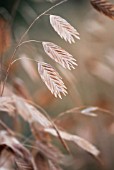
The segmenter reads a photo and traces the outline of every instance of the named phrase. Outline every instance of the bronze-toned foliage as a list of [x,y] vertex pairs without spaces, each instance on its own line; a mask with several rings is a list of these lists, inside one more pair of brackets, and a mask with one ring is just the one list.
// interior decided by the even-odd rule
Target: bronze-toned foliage
[[91,0],[91,3],[94,8],[98,11],[102,13],[110,18],[114,20],[114,5],[109,2],[106,0]]
[[[36,169],[32,156],[28,150],[14,137],[6,131],[0,131],[0,156],[4,150],[8,150],[6,151],[10,153],[13,155],[12,163],[13,165],[13,163],[16,164],[16,168],[17,166],[19,170],[24,169],[22,170],[27,170],[27,169],[31,170],[35,170]],[[0,169],[3,168],[3,164],[1,168],[0,166]],[[9,155],[7,159],[8,159],[10,155]],[[4,158],[5,160],[5,155]]]
[[[12,105],[15,106],[15,109],[20,116],[32,126],[32,128],[34,128],[33,124],[35,123],[42,128],[43,131],[48,133],[58,138],[60,137],[64,140],[69,141],[74,143],[86,151],[90,153],[94,156],[97,157],[99,154],[100,153],[98,149],[93,145],[89,142],[82,138],[76,135],[73,135],[61,130],[58,129],[60,128],[55,129],[55,128],[50,120],[44,115],[43,114],[40,110],[38,110],[33,106],[31,104],[27,103],[27,101],[21,98],[14,95],[15,96],[8,97],[8,102],[10,98],[11,101],[13,102],[8,105],[9,108],[13,106]],[[2,103],[1,107],[3,111],[5,99],[7,103],[7,97],[2,97],[0,100]],[[11,114],[6,110],[10,115],[14,117],[16,115],[15,112],[15,111]],[[38,130],[38,128],[35,128],[34,131]],[[58,135],[59,133],[59,136]]]

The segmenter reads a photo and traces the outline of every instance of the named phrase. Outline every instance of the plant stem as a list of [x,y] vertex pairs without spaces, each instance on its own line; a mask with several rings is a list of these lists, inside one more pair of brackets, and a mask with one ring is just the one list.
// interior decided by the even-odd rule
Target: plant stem
[[32,40],[26,40],[28,41],[24,41],[18,45],[19,47],[24,44],[33,42],[38,43],[42,43],[42,41]]
[[8,67],[6,72],[6,76],[4,80],[3,85],[1,92],[1,97],[3,94],[5,86],[9,73],[10,69],[12,64],[11,64],[14,57],[17,51],[18,47],[19,46],[17,46],[14,51],[12,56]]
[[12,61],[11,66],[16,62],[22,59],[27,59],[38,63],[40,61],[26,57],[21,57]]
[[54,8],[67,1],[68,0],[64,0],[54,5],[45,11],[35,18],[35,19],[28,28],[25,32],[20,39],[19,43],[19,45],[21,41],[22,41],[25,36],[29,31],[33,25],[40,17],[44,15],[48,12]]

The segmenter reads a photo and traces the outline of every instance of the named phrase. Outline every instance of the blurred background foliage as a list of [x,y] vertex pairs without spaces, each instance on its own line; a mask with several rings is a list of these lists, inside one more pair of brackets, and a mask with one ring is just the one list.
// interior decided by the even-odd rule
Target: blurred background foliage
[[[54,118],[58,114],[74,107],[95,106],[108,110],[113,113],[114,109],[114,42],[114,22],[111,20],[95,11],[90,4],[90,0],[70,0],[65,3],[52,10],[50,13],[53,14],[58,15],[64,18],[76,28],[80,34],[81,40],[75,43],[70,45],[60,38],[53,30],[50,25],[48,16],[44,16],[34,24],[25,39],[32,39],[44,41],[50,41],[62,47],[72,54],[77,61],[78,65],[74,71],[67,71],[51,60],[44,52],[40,44],[32,43],[21,46],[16,55],[16,58],[25,56],[47,62],[57,69],[62,77],[68,89],[68,95],[61,100],[54,97],[49,91],[41,80],[37,72],[37,65],[34,63],[29,63],[25,60],[18,62],[13,66],[8,79],[8,88],[12,89],[15,93],[33,101],[42,107]],[[99,167],[99,163],[83,151],[78,148],[74,149],[74,146],[70,146],[75,158],[75,159],[69,163],[72,164],[72,170],[76,169],[87,170],[101,169],[112,170],[114,169],[113,161],[114,153],[114,122],[114,117],[107,114],[101,111],[98,112],[98,117],[88,117],[72,112],[61,117],[56,121],[60,126],[66,130],[77,134],[85,138],[100,148],[103,167]],[[3,74],[9,60],[18,40],[34,19],[42,12],[49,8],[54,3],[44,0],[0,0],[0,13],[1,18],[0,23],[8,22],[7,27],[8,28],[4,29],[4,34],[7,37],[4,49],[0,54],[3,55],[4,65]],[[2,49],[2,43],[0,40],[0,49]],[[10,118],[5,118],[7,122]],[[3,35],[3,32],[0,32],[0,35]],[[3,18],[4,22],[1,22]],[[69,169],[69,165],[68,167],[65,169]]]

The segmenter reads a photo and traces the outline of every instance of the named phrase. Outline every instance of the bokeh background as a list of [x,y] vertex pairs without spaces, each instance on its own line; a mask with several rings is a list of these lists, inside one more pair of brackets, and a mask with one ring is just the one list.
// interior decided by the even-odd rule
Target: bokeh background
[[[114,119],[113,115],[114,107],[114,34],[114,21],[95,11],[91,5],[89,0],[69,0],[48,13],[61,16],[77,29],[80,34],[80,41],[76,39],[76,43],[70,45],[60,38],[50,25],[49,20],[49,16],[42,16],[33,26],[25,38],[25,40],[33,39],[41,41],[50,41],[62,47],[72,54],[77,61],[78,65],[75,70],[69,71],[64,69],[49,58],[45,53],[41,45],[35,43],[31,43],[21,46],[15,56],[17,58],[25,56],[47,62],[57,69],[62,77],[68,89],[68,95],[61,100],[53,96],[42,81],[37,72],[37,64],[26,60],[22,60],[15,63],[12,67],[7,83],[8,88],[17,94],[25,98],[33,101],[47,111],[50,116],[54,118],[62,112],[64,112],[75,107],[80,108],[93,106],[97,106],[98,108],[96,117],[81,115],[78,110],[69,112],[69,114],[65,114],[57,119],[57,124],[69,132],[71,132],[83,137],[97,146],[101,152],[100,161],[96,160],[90,155],[86,153],[79,148],[69,144],[71,150],[75,159],[69,160],[69,164],[64,169],[81,170],[102,170],[100,169],[109,170],[114,170],[114,164]],[[21,36],[26,30],[33,20],[41,13],[53,5],[55,3],[48,0],[0,0],[0,27],[5,24],[4,31],[0,31],[0,35],[6,37],[5,45],[4,46],[0,40],[0,54],[3,58],[4,68],[0,71],[4,79],[5,73],[5,69],[8,65],[11,56],[16,44]],[[14,126],[15,122],[10,123],[10,118],[3,115],[0,117],[11,126]],[[23,125],[23,130],[27,135],[29,133],[27,125]],[[19,126],[17,129],[21,131],[22,130]],[[62,146],[60,146],[61,150]]]

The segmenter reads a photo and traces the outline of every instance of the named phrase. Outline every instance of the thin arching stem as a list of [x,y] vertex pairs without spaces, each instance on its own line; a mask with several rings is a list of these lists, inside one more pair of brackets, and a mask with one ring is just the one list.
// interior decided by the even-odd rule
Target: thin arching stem
[[16,62],[20,60],[26,59],[29,60],[33,61],[37,63],[39,63],[39,61],[37,60],[26,57],[21,57],[12,61],[11,66]]
[[21,37],[14,51],[10,60],[9,65],[6,72],[6,76],[3,83],[3,87],[1,93],[1,97],[3,94],[5,85],[9,74],[10,69],[12,65],[12,62],[14,58],[17,51],[21,44],[23,44],[23,42],[22,41],[29,31],[36,21],[42,17],[44,15],[56,7],[67,1],[68,0],[64,0],[54,5],[39,15],[35,18],[28,28]]
[[36,21],[41,17],[47,13],[54,8],[58,6],[67,1],[68,0],[64,0],[54,5],[45,11],[37,17],[36,18],[31,24],[25,32],[20,39],[19,43],[20,45],[20,43],[23,39],[25,36],[29,31]]
[[38,43],[42,43],[42,41],[32,40],[26,40],[28,41],[24,41],[18,45],[19,47],[27,43],[32,43],[30,42]]

